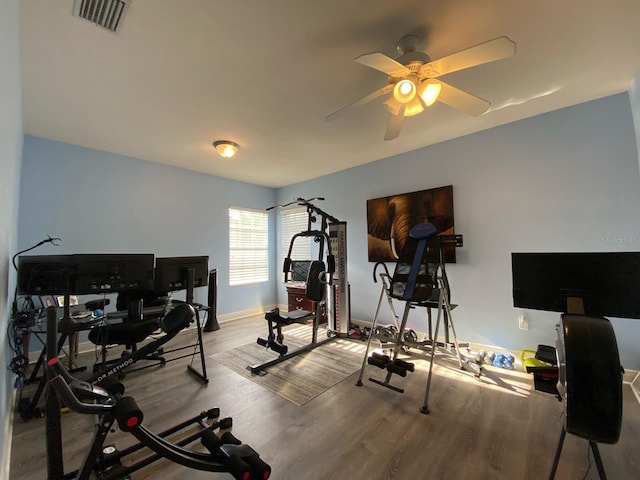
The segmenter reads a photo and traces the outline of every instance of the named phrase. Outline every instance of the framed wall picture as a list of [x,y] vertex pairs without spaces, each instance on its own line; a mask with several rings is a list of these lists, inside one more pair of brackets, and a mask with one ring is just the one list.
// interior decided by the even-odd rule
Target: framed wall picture
[[[427,221],[433,224],[438,230],[438,235],[451,235],[455,234],[454,225],[453,187],[451,185],[442,187],[367,200],[368,258],[369,262],[395,262],[404,245],[412,227],[418,223]],[[456,259],[455,245],[446,245],[444,249],[446,263],[455,263]]]

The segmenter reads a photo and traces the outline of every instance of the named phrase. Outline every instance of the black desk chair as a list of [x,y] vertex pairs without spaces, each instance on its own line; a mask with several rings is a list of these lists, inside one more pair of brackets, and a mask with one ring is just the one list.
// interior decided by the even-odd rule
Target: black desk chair
[[[155,313],[143,315],[144,309],[155,306],[160,307],[164,306],[164,300],[160,300],[158,295],[152,291],[132,291],[119,293],[116,302],[116,307],[119,313],[113,316],[117,317],[123,314],[121,323],[108,324],[91,330],[88,337],[90,341],[101,348],[102,361],[94,366],[94,371],[108,365],[107,359],[108,349],[116,346],[125,345],[124,355],[136,353],[138,343],[141,343],[160,328],[160,322],[164,314],[164,310],[160,309]],[[163,365],[167,362],[162,356],[162,348],[143,357],[142,359],[153,361]]]

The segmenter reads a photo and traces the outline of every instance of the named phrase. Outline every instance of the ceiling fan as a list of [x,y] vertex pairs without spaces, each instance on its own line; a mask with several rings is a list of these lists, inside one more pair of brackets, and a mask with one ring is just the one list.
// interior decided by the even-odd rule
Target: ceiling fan
[[473,116],[478,116],[486,112],[490,105],[490,102],[436,79],[443,75],[509,57],[515,54],[516,44],[505,35],[433,61],[426,53],[417,50],[421,47],[421,40],[415,35],[407,35],[398,42],[397,48],[401,56],[395,60],[379,52],[361,55],[354,60],[359,63],[389,75],[388,84],[359,100],[327,116],[325,120],[331,120],[352,108],[360,106],[392,91],[391,96],[384,102],[391,115],[385,133],[384,140],[392,140],[399,135],[405,117],[416,115],[437,101],[441,102]]

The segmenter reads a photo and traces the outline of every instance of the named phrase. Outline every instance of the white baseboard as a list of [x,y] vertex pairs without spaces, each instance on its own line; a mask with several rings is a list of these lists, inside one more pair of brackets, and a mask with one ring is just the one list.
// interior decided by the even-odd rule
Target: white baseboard
[[4,422],[4,441],[1,448],[0,463],[0,478],[5,479],[9,479],[12,440],[14,417],[17,409],[15,408],[17,396],[17,390],[13,387],[9,396],[8,394],[10,407],[6,409],[8,414]]
[[[640,372],[636,370],[625,369],[623,376],[623,383],[629,384],[636,388],[636,391],[640,386]],[[639,400],[640,403],[640,397]]]
[[640,402],[640,372],[636,372],[633,379],[629,382],[630,387],[636,398],[639,404]]

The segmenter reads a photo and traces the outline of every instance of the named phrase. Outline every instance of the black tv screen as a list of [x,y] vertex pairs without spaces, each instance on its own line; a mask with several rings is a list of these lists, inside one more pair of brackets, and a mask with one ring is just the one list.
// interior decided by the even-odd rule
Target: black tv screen
[[589,253],[512,253],[512,269],[513,303],[515,307],[567,313],[567,297],[578,298],[583,300],[585,314],[626,318],[640,318],[640,252],[591,252]]
[[70,271],[73,255],[36,255],[34,256],[22,256],[18,257],[17,290],[19,295],[63,295],[68,292],[68,288],[70,279]]
[[169,292],[187,289],[188,272],[193,270],[193,287],[200,287],[208,285],[208,256],[185,256],[183,257],[162,257],[156,258],[155,279],[155,292]]
[[113,292],[118,292],[130,290],[153,290],[154,260],[154,254],[75,254],[73,260],[75,273],[73,280],[73,285],[71,293],[80,295]]
[[306,282],[308,277],[309,269],[311,262],[310,260],[292,260],[290,266],[291,277],[291,281],[298,282]]

